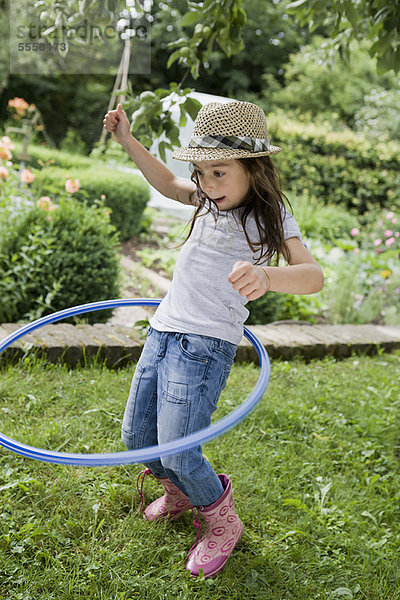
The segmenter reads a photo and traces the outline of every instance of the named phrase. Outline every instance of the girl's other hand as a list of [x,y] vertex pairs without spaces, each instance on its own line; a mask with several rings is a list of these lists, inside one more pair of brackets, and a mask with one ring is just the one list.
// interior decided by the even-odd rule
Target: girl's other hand
[[238,290],[241,296],[246,296],[249,301],[258,299],[260,297],[269,289],[269,281],[265,271],[261,268],[254,265],[249,262],[239,261],[234,264],[232,271],[228,277],[228,280],[232,285],[235,290]]
[[130,123],[125,111],[122,109],[122,105],[123,104],[119,103],[116,110],[111,110],[107,112],[103,121],[105,129],[112,133],[113,139],[121,144],[129,137],[130,133]]

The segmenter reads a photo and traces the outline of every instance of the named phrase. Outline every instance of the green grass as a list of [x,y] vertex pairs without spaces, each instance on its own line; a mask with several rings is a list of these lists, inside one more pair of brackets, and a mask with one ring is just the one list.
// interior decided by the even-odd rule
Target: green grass
[[[141,465],[94,468],[69,467],[37,462],[0,449],[0,598],[16,600],[78,599],[93,600],[163,599],[218,600],[260,599],[281,600],[348,599],[395,600],[400,598],[400,512],[399,473],[400,352],[369,357],[355,355],[345,360],[272,362],[271,381],[264,399],[245,421],[204,448],[216,471],[229,474],[233,484],[236,508],[245,525],[245,533],[223,572],[214,580],[193,580],[184,570],[186,555],[196,536],[190,513],[174,523],[146,523],[136,513],[139,503],[134,484]],[[32,445],[72,452],[99,452],[124,450],[120,440],[120,424],[133,368],[111,372],[100,365],[73,370],[28,359],[21,365],[4,367],[1,372],[0,395],[1,430],[4,434]],[[215,417],[220,418],[245,398],[258,378],[257,365],[235,365]],[[162,490],[150,477],[145,482],[146,500],[151,502]]]

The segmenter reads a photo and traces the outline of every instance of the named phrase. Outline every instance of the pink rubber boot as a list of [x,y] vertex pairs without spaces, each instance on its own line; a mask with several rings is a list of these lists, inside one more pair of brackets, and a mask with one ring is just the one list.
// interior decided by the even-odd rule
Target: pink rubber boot
[[225,474],[218,475],[224,488],[224,493],[215,503],[207,507],[198,509],[205,523],[205,533],[198,543],[198,539],[201,534],[201,524],[197,518],[193,523],[199,530],[195,543],[189,553],[189,559],[185,567],[193,576],[197,577],[201,568],[204,572],[205,578],[213,577],[219,573],[224,567],[233,550],[241,538],[244,528],[243,524],[235,512],[231,483]]
[[[157,478],[163,485],[165,489],[165,494],[150,504],[144,511],[144,518],[151,522],[158,519],[167,518],[171,521],[178,519],[183,514],[193,507],[186,495],[167,478]],[[148,468],[139,474],[137,481],[137,487],[141,500],[141,511],[144,507],[143,488],[143,484],[145,476],[152,473]],[[140,488],[139,487],[139,478],[143,476]]]

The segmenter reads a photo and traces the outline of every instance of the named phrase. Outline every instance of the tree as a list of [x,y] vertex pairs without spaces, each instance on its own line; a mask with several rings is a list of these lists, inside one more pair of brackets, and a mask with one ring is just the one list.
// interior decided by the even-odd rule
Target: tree
[[398,0],[297,0],[287,5],[287,12],[295,16],[304,25],[308,23],[310,30],[314,31],[317,27],[324,26],[334,41],[343,58],[348,59],[350,52],[350,42],[354,39],[360,40],[365,39],[370,43],[369,52],[371,57],[377,57],[377,72],[385,72],[393,69],[396,74],[400,68],[400,4]]
[[[183,6],[184,14],[178,14],[182,31],[181,36],[167,44],[167,51],[165,55],[167,69],[176,63],[183,68],[183,74],[179,83],[174,82],[167,88],[161,88],[135,95],[129,82],[123,109],[132,114],[132,131],[148,147],[154,139],[159,139],[163,132],[168,140],[159,143],[160,154],[163,158],[166,148],[173,149],[179,142],[179,131],[172,119],[171,107],[178,102],[181,116],[180,125],[185,125],[188,113],[193,119],[201,105],[188,96],[191,90],[182,86],[190,73],[193,79],[198,79],[200,70],[216,47],[229,57],[240,52],[243,47],[242,33],[246,20],[246,14],[242,7],[242,0],[204,0],[204,2],[185,2]],[[106,22],[117,18],[130,20],[140,13],[151,23],[155,17],[151,12],[151,4],[145,0],[101,0],[101,2],[91,2],[87,0],[67,0],[61,3],[57,0],[40,0],[33,5],[40,23],[46,28],[42,33],[43,38],[68,29],[72,33],[80,27],[85,19],[95,19],[96,23]],[[115,90],[114,95],[119,95],[126,90]],[[129,35],[129,25],[124,33]],[[81,40],[81,45],[86,44],[85,40]]]
[[286,14],[284,2],[267,2],[263,0],[243,0],[243,7],[247,16],[246,26],[243,31],[243,37],[244,47],[242,52],[231,57],[219,52],[214,52],[208,61],[209,65],[205,72],[205,76],[200,82],[200,90],[212,93],[217,89],[219,94],[232,97],[244,98],[259,94],[263,86],[262,75],[268,73],[279,82],[283,83],[283,65],[287,60],[290,54],[295,52],[304,44],[310,41],[311,35],[307,27],[301,27]]
[[[301,51],[291,55],[285,67],[285,87],[271,90],[270,79],[265,76],[266,88],[263,92],[269,110],[278,107],[288,113],[295,112],[304,115],[308,114],[313,120],[323,115],[324,119],[332,119],[340,122],[351,128],[355,127],[356,115],[365,105],[367,96],[387,90],[397,91],[394,97],[399,97],[399,86],[396,80],[398,79],[393,72],[378,74],[376,70],[376,59],[371,58],[366,48],[366,43],[353,41],[351,45],[351,57],[345,70],[330,39],[314,36],[311,43],[302,47]],[[326,56],[330,56],[330,62],[326,62]]]

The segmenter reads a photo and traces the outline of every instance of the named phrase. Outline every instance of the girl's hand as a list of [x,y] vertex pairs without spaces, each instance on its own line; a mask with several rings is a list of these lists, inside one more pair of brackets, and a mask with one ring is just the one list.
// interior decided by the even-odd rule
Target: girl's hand
[[103,121],[105,129],[112,133],[112,137],[116,141],[121,144],[127,139],[130,133],[130,123],[128,118],[125,112],[122,108],[122,104],[119,103],[116,110],[112,110],[107,112]]
[[264,270],[248,262],[239,261],[234,264],[232,271],[228,277],[228,280],[232,285],[235,290],[238,290],[241,296],[246,296],[249,301],[258,299],[260,297],[269,289],[269,280]]

